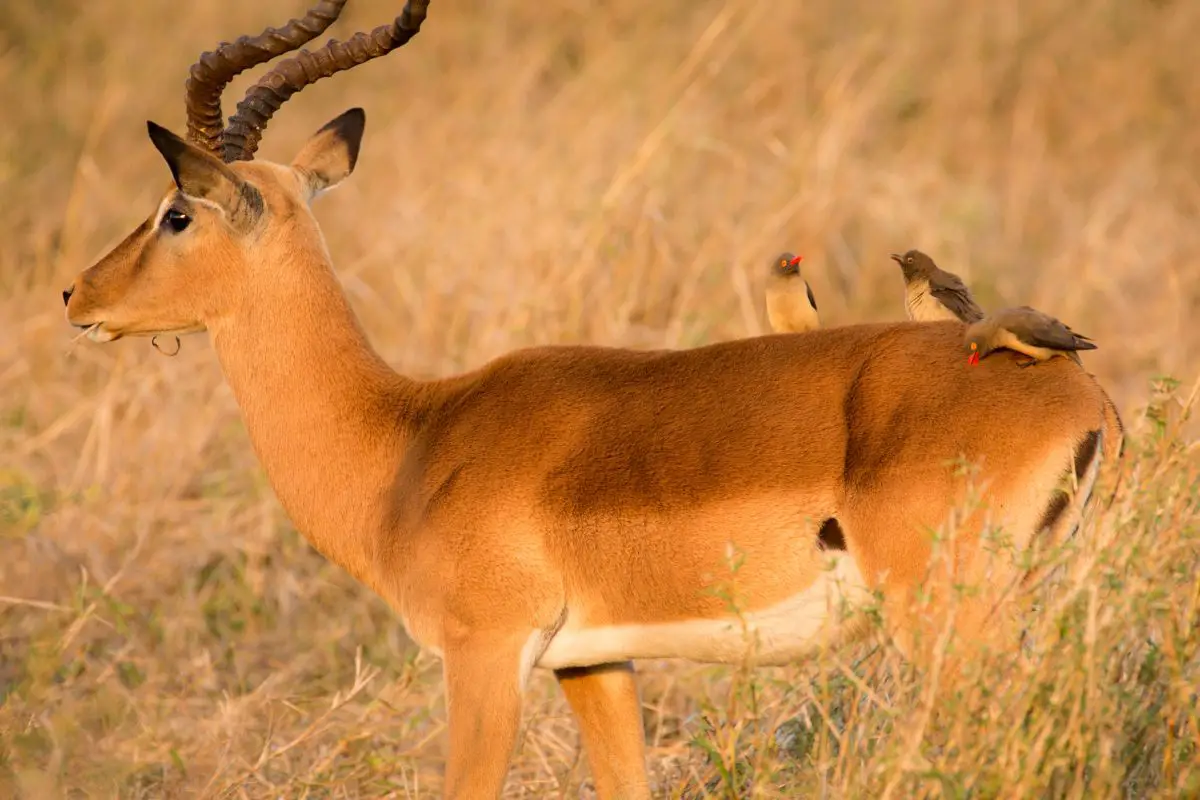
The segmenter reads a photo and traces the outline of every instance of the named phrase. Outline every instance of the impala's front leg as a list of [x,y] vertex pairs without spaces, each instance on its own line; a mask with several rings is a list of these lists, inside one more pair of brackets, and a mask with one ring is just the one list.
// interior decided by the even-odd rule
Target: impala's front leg
[[445,776],[445,798],[477,798],[491,800],[500,796],[516,742],[521,720],[523,690],[531,665],[524,662],[532,632],[470,632],[446,641],[444,649],[444,670],[448,711],[449,750]]
[[651,797],[646,775],[644,731],[632,662],[555,670],[555,675],[578,721],[597,794],[603,800],[647,800]]

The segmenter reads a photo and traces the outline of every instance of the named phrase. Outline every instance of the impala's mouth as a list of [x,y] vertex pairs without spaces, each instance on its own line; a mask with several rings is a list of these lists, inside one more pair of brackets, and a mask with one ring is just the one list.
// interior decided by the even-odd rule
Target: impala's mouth
[[104,343],[113,341],[121,337],[121,334],[110,330],[105,327],[103,322],[86,324],[72,323],[73,327],[80,329],[80,333],[74,339],[86,338],[93,342]]
[[71,323],[81,331],[75,338],[85,338],[96,343],[108,343],[128,336],[145,338],[179,336],[203,332],[206,328],[201,325],[188,326],[180,328],[159,330],[123,330],[110,328],[104,321],[90,324]]
[[92,341],[98,343],[104,343],[114,341],[121,338],[122,334],[104,327],[104,323],[96,323],[89,328],[87,334],[87,338]]

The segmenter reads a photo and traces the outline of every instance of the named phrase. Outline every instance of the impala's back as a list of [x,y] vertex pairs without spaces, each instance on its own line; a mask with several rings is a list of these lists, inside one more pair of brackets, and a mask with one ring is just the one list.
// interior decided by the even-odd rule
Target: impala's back
[[519,351],[470,374],[439,385],[420,435],[421,469],[408,472],[397,500],[398,539],[413,531],[462,543],[457,562],[481,597],[489,575],[519,575],[546,588],[548,604],[566,615],[542,662],[548,666],[670,655],[723,661],[734,646],[707,622],[729,615],[722,583],[736,591],[741,608],[768,621],[758,626],[774,644],[758,660],[775,663],[807,651],[825,611],[830,573],[846,582],[838,594],[850,594],[881,579],[893,587],[919,580],[929,556],[928,530],[942,526],[966,490],[962,466],[972,462],[991,507],[977,518],[1004,524],[1018,543],[1026,543],[1065,512],[1056,492],[1060,479],[1098,464],[1097,442],[1105,428],[1105,395],[1090,376],[1066,362],[1027,370],[1002,357],[972,368],[963,354],[961,322],[907,323],[839,327],[805,335],[767,336],[683,351],[634,352],[615,349],[567,347]]

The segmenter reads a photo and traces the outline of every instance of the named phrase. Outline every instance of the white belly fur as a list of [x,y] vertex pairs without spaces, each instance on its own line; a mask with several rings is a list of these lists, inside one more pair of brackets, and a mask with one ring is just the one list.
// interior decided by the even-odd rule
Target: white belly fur
[[853,612],[872,600],[858,567],[848,553],[839,551],[824,554],[831,567],[822,572],[813,585],[771,607],[719,619],[697,619],[674,622],[575,628],[570,621],[554,636],[536,664],[541,668],[555,669],[650,658],[679,658],[708,663],[747,663],[764,666],[782,665],[811,655],[823,648],[857,635],[865,626],[865,616]]
[[781,286],[775,286],[768,292],[766,305],[769,325],[774,333],[798,333],[821,328],[818,313],[809,303],[807,293],[807,284],[802,280],[794,279]]
[[957,316],[930,294],[928,281],[922,281],[910,285],[907,292],[906,305],[910,318],[915,321],[926,322],[949,320],[958,320]]

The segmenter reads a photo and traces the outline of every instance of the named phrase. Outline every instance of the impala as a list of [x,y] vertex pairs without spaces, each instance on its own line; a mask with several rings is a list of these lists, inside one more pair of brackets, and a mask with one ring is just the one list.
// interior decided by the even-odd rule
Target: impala
[[[977,463],[987,509],[959,522],[961,542],[978,542],[984,524],[1000,524],[1020,548],[1073,534],[1102,467],[1120,458],[1122,431],[1113,406],[1093,377],[1066,360],[1024,371],[1002,352],[973,368],[962,354],[963,326],[957,321],[854,325],[794,335],[769,335],[673,352],[580,346],[521,349],[454,378],[421,382],[395,373],[371,348],[341,288],[309,203],[352,173],[359,154],[365,113],[352,108],[319,129],[288,165],[252,160],[264,127],[281,103],[304,85],[399,47],[418,32],[428,3],[411,0],[393,24],[287,58],[249,89],[227,127],[221,128],[220,93],[234,74],[308,42],[333,21],[344,2],[322,2],[304,18],[203,54],[187,85],[188,141],[150,122],[148,133],[174,180],[151,216],[63,291],[67,319],[98,343],[134,336],[207,332],[244,418],[255,452],[290,519],[316,549],[389,602],[414,640],[443,659],[449,734],[444,791],[452,797],[493,797],[501,792],[520,726],[523,690],[535,666],[553,671],[577,719],[599,796],[649,797],[642,724],[631,660],[652,657],[776,665],[849,640],[864,628],[857,600],[882,595],[884,618],[906,648],[915,624],[907,605],[923,580],[933,548],[927,531],[945,523],[961,498],[962,480],[950,463],[965,458]],[[730,553],[737,557],[738,615],[714,589],[731,576]]]

